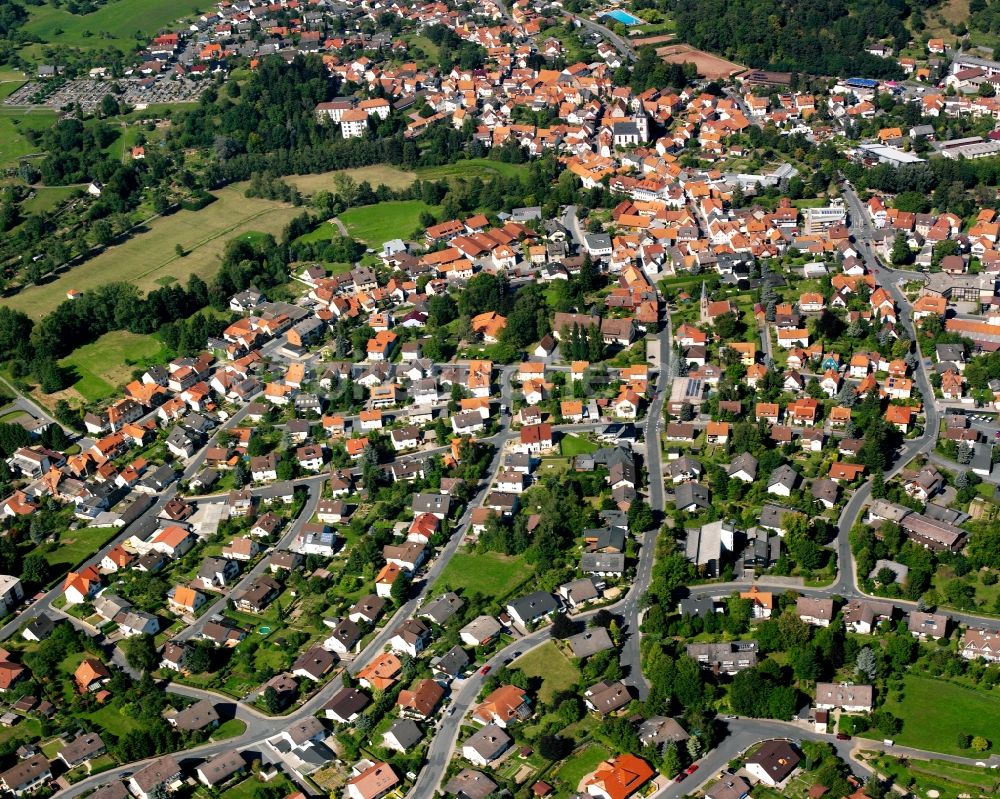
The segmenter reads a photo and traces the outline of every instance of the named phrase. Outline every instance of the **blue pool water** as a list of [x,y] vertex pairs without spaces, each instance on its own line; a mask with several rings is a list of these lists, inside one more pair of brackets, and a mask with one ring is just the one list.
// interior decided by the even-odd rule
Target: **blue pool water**
[[643,24],[643,20],[623,10],[618,9],[605,12],[601,15],[609,17],[616,21],[628,26]]

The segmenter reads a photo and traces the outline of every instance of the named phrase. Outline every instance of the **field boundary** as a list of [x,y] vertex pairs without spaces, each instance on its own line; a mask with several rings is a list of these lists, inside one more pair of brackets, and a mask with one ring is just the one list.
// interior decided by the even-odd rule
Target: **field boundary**
[[666,46],[656,49],[656,53],[664,62],[677,64],[690,63],[695,64],[699,75],[711,80],[728,77],[739,72],[745,71],[746,67],[723,57],[703,50],[696,49],[690,45],[681,43]]

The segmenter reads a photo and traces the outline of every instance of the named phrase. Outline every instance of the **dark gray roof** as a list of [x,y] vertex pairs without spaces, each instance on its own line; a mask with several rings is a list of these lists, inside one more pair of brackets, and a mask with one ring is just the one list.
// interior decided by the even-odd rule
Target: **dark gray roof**
[[497,784],[484,774],[478,771],[466,768],[446,783],[443,790],[447,794],[455,795],[460,799],[485,799],[497,789]]
[[675,503],[678,509],[686,508],[693,504],[701,508],[705,508],[709,507],[709,492],[707,487],[695,482],[683,483],[675,489]]
[[541,617],[558,609],[558,604],[552,594],[546,591],[537,591],[527,595],[511,601],[508,606],[521,618],[527,620]]
[[581,558],[580,569],[585,573],[605,573],[620,572],[624,571],[625,565],[625,555],[622,553],[585,553]]
[[423,733],[420,727],[415,721],[408,719],[397,719],[390,727],[386,734],[391,734],[405,751],[418,743],[423,738]]
[[352,687],[345,687],[334,695],[324,706],[324,710],[330,710],[343,719],[350,719],[354,714],[359,713],[371,702],[370,698],[362,692]]
[[469,656],[461,647],[456,645],[445,654],[431,661],[432,668],[436,671],[446,674],[452,677],[458,676],[462,671],[470,662]]
[[574,657],[583,659],[602,651],[612,649],[614,645],[607,630],[603,627],[592,627],[567,639]]

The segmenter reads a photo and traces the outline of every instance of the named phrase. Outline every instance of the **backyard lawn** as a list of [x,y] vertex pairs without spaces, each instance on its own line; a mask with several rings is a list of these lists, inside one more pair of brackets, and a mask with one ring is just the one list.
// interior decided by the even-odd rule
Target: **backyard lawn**
[[97,710],[81,715],[103,729],[119,737],[124,735],[141,727],[141,722],[125,713],[119,708],[112,705],[106,705]]
[[599,448],[598,445],[585,438],[574,435],[564,435],[560,440],[560,454],[566,457],[572,457],[582,454],[588,454],[594,452]]
[[435,593],[447,590],[462,590],[468,593],[478,593],[490,597],[504,597],[530,576],[531,569],[521,558],[493,552],[479,553],[458,552],[453,556],[435,584]]
[[113,331],[102,336],[92,343],[79,348],[60,362],[61,366],[73,372],[76,379],[71,385],[87,402],[94,402],[115,394],[119,386],[129,382],[133,368],[144,368],[149,365],[162,363],[168,359],[169,354],[165,346],[154,336],[136,334],[125,331]]
[[556,694],[575,685],[580,677],[579,671],[559,649],[554,642],[549,641],[513,661],[510,667],[519,669],[528,677],[540,677],[543,681],[538,695],[541,701],[549,703]]
[[42,734],[41,722],[34,718],[26,717],[22,717],[20,722],[13,726],[4,728],[0,728],[0,745],[6,744],[9,741],[16,739],[27,741],[37,740]]
[[[251,776],[233,786],[221,794],[221,799],[252,799],[257,788],[263,784],[255,777]],[[282,774],[270,783],[268,785],[277,787],[283,791],[286,795],[294,791],[295,787],[287,777]]]
[[45,557],[54,570],[67,571],[95,553],[109,540],[115,536],[117,529],[113,528],[83,528],[76,530],[63,530],[60,535],[59,541],[54,549],[46,553]]
[[610,754],[604,747],[594,744],[582,749],[570,757],[559,769],[556,773],[556,777],[562,784],[563,790],[559,792],[564,795],[575,793],[579,782],[588,774],[594,771],[599,763],[608,758]]
[[350,208],[339,216],[341,220],[355,239],[362,241],[372,247],[378,247],[386,241],[397,238],[409,238],[420,225],[420,216],[424,211],[433,213],[434,208],[419,200],[381,202],[375,205]]
[[[884,704],[885,709],[903,720],[903,730],[894,738],[898,744],[936,752],[972,756],[968,750],[960,750],[956,740],[960,733],[982,736],[1000,746],[1000,699],[990,693],[979,691],[942,680],[912,675],[904,677],[903,701],[898,703],[891,695]],[[870,732],[869,737],[883,737]]]

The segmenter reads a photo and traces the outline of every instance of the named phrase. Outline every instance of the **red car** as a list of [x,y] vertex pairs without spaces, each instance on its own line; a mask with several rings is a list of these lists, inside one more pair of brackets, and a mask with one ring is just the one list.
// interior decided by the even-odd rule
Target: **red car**
[[683,781],[686,777],[687,776],[686,772],[682,771],[674,779],[675,783],[679,783]]
[[482,668],[480,672],[482,675],[486,675],[490,672],[492,667],[489,665],[487,665]]
[[697,771],[699,767],[697,764],[692,764],[686,769],[685,774],[690,775]]
[[851,735],[844,733],[838,733],[835,737],[839,740],[851,740]]

